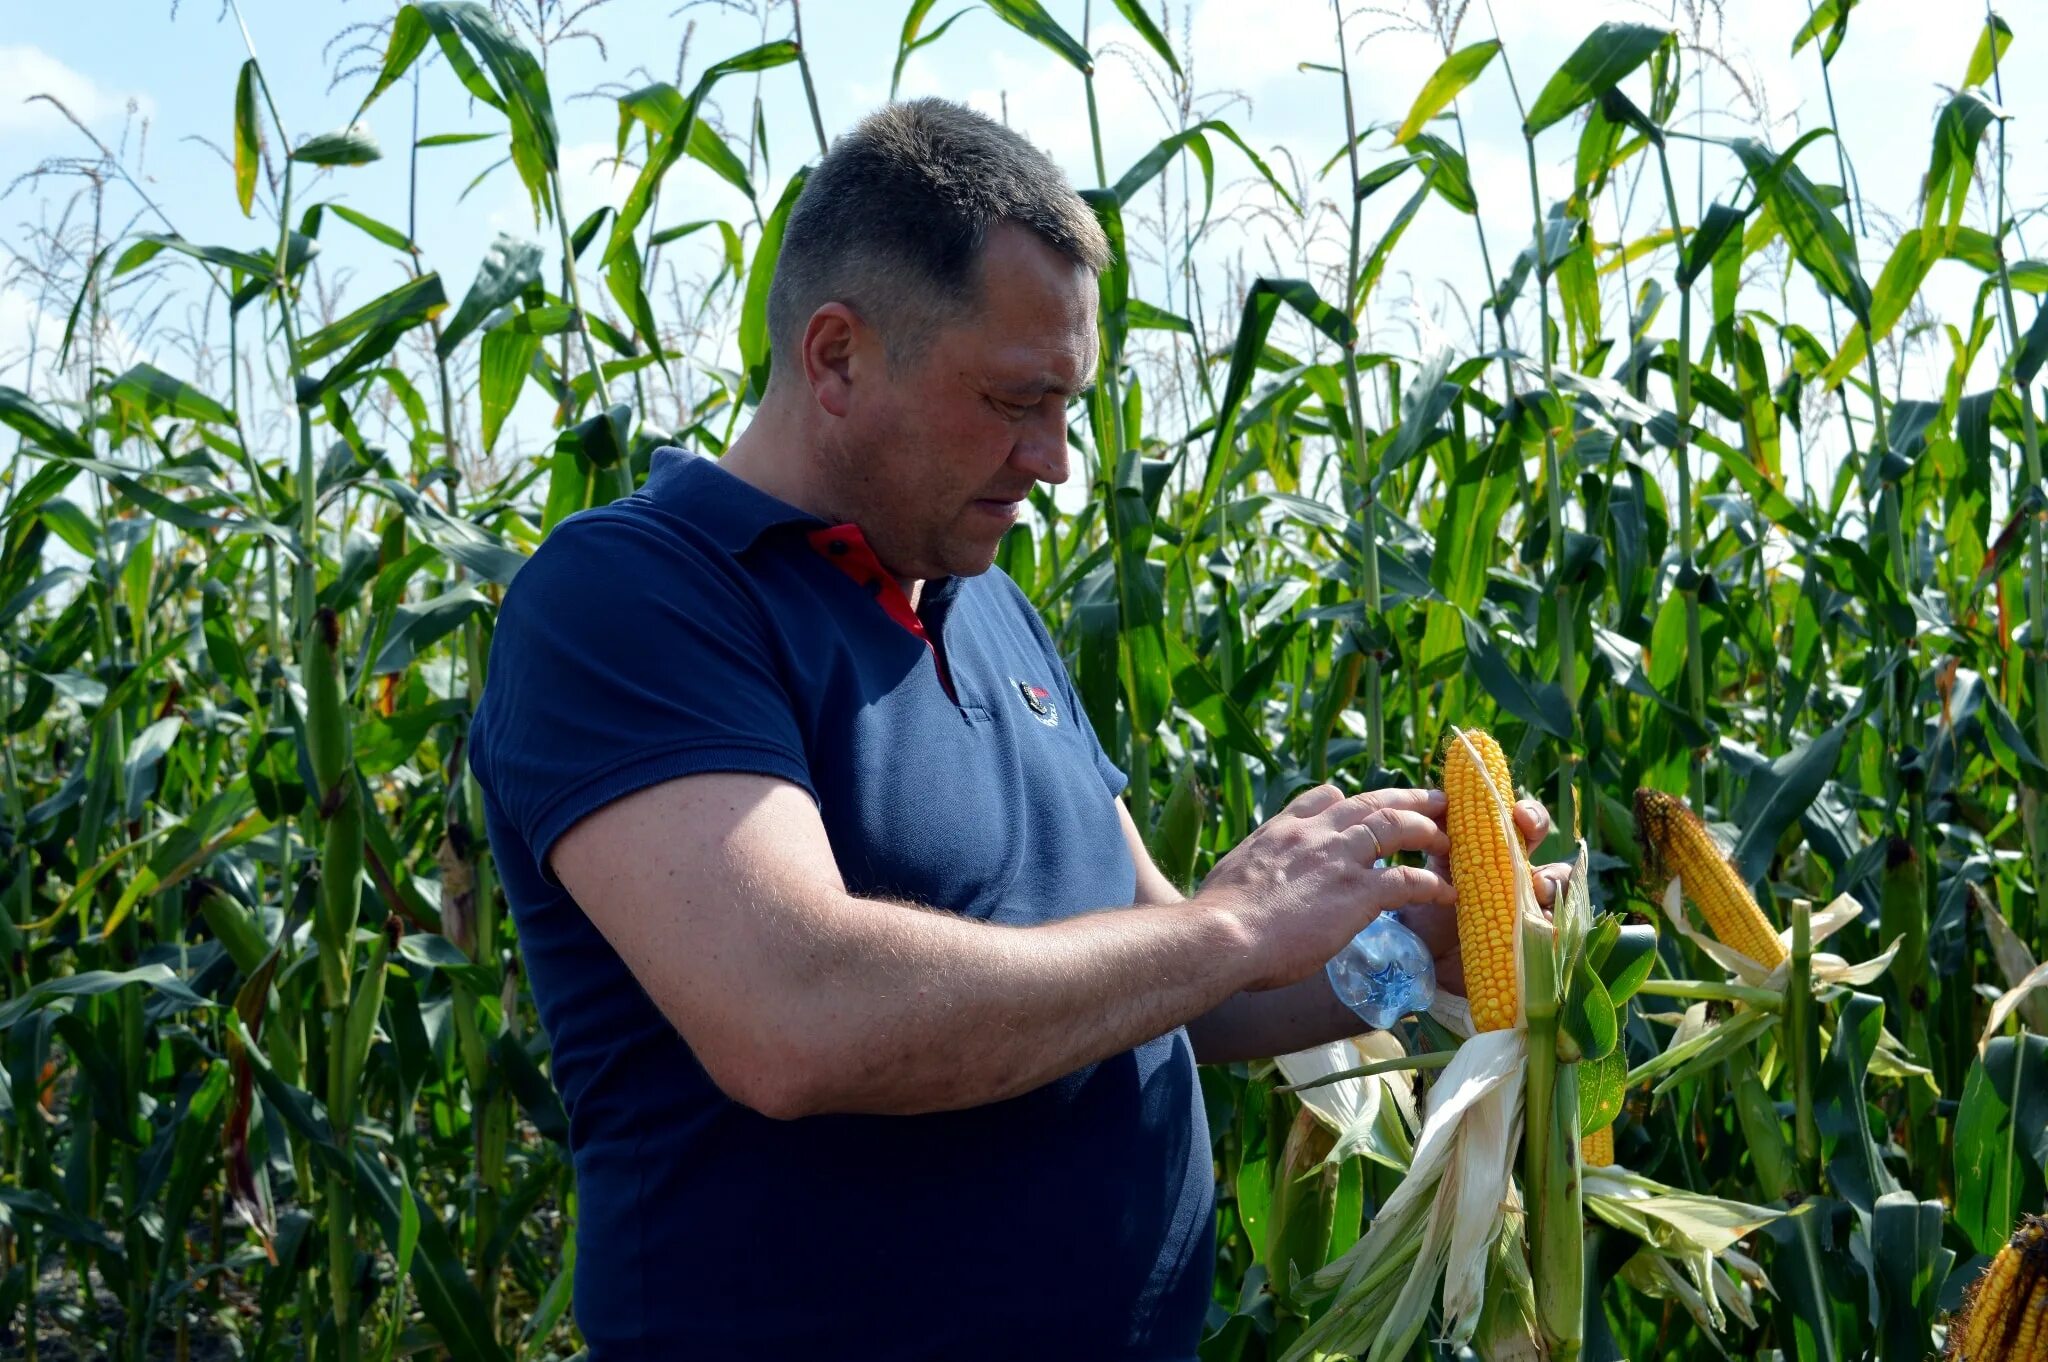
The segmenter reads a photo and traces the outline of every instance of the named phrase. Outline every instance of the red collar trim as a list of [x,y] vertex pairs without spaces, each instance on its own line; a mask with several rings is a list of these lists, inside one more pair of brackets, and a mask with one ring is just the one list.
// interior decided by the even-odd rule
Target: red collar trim
[[857,524],[848,522],[808,532],[807,539],[815,550],[866,590],[892,620],[924,643],[931,654],[941,682],[950,696],[954,692],[944,661],[898,580],[882,565]]

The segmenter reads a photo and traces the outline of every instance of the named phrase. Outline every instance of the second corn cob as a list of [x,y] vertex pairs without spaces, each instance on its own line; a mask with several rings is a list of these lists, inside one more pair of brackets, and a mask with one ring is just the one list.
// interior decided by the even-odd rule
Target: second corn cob
[[1651,789],[1638,789],[1635,796],[1635,813],[1640,835],[1659,874],[1679,877],[1684,895],[1698,907],[1716,939],[1770,971],[1788,959],[1786,947],[1735,869],[1715,845],[1697,815],[1680,799]]
[[2023,1215],[2013,1234],[1969,1292],[1964,1308],[1950,1325],[1945,1358],[1949,1362],[2036,1362],[2048,1354],[2048,1217]]

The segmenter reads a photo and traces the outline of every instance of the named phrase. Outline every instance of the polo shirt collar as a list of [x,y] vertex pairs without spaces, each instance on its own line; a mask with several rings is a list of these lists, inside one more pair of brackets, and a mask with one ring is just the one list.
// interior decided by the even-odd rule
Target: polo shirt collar
[[[736,558],[749,550],[770,530],[796,525],[813,536],[811,546],[822,555],[827,554],[819,531],[851,531],[867,549],[857,525],[834,526],[747,483],[704,454],[676,447],[661,447],[652,452],[648,477],[635,494],[686,517]],[[927,580],[921,594],[922,610],[946,609],[963,584],[963,578],[951,576]]]
[[651,454],[648,477],[638,493],[686,517],[735,557],[747,551],[769,531],[787,525],[815,529],[825,526],[825,521],[754,487],[703,454],[674,447],[661,447]]

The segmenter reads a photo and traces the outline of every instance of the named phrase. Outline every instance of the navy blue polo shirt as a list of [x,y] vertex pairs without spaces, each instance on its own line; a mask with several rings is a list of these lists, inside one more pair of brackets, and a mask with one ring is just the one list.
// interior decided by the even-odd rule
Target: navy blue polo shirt
[[1041,619],[1001,571],[928,583],[915,613],[851,526],[830,526],[757,490],[706,458],[662,449],[639,493],[562,521],[518,575],[502,603],[469,752],[566,1112],[578,1185],[575,1314],[594,1358],[1192,1359],[1209,1299],[1214,1235],[1210,1145],[1189,1043],[1180,1029],[1016,1098],[964,1111],[906,1117],[835,1115],[776,1122],[726,1098],[546,865],[555,840],[582,817],[631,791],[698,772],[753,772],[790,781],[812,794],[849,890],[1023,926],[1132,902],[1136,876],[1113,803],[1125,780],[1101,750]]

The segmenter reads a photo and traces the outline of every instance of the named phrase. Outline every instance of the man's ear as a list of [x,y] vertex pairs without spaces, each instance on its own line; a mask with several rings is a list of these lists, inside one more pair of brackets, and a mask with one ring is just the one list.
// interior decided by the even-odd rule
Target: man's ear
[[845,417],[851,408],[852,388],[861,366],[862,352],[873,344],[876,338],[863,319],[847,305],[836,301],[823,304],[812,314],[803,334],[801,354],[806,381],[818,406],[834,417]]

